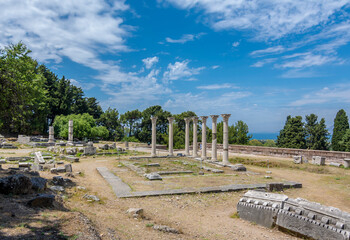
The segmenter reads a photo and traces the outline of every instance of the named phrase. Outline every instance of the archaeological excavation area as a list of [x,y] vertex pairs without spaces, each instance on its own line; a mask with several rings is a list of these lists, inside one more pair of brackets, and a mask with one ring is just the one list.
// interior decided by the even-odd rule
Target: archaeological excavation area
[[[302,153],[291,155],[287,152],[283,154],[256,153],[240,151],[233,151],[227,140],[227,124],[230,114],[223,114],[224,125],[223,132],[224,141],[222,146],[216,143],[216,119],[220,116],[212,115],[213,142],[206,144],[206,132],[202,132],[202,142],[197,142],[197,132],[193,133],[193,145],[189,144],[189,126],[192,122],[194,129],[198,126],[198,117],[186,118],[185,149],[173,149],[173,118],[169,118],[169,144],[166,148],[157,146],[155,138],[156,134],[157,118],[152,116],[152,140],[151,144],[127,142],[91,142],[75,141],[73,137],[73,121],[69,122],[68,141],[55,139],[53,128],[50,129],[48,138],[23,136],[13,139],[1,138],[0,159],[0,239],[301,239],[350,239],[350,171],[347,156],[306,155]],[[204,129],[207,117],[202,115],[201,119]]]

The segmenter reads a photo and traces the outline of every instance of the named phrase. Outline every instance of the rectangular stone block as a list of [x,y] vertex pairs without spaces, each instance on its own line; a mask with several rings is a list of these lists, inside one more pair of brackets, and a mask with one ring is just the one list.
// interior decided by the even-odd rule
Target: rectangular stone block
[[325,157],[317,156],[313,156],[312,159],[312,164],[317,165],[325,165]]

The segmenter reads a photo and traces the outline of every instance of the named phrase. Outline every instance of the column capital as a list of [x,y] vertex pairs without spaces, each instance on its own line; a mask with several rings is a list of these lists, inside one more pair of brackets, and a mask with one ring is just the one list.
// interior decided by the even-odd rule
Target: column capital
[[169,117],[167,118],[170,124],[172,124],[175,118],[173,117]]
[[185,123],[188,124],[191,120],[193,118],[187,117],[185,118],[184,119]]
[[209,116],[213,119],[211,120],[216,123],[216,122],[219,117],[219,115],[211,115]]
[[229,118],[231,115],[232,114],[221,114],[221,116],[222,116],[224,121],[227,122]]
[[198,123],[198,119],[200,119],[196,116],[194,116],[193,118],[192,116],[193,123]]
[[151,118],[150,118],[152,122],[152,124],[155,124],[158,118],[157,116],[151,116]]
[[200,116],[201,119],[204,124],[205,124],[208,118],[208,116]]

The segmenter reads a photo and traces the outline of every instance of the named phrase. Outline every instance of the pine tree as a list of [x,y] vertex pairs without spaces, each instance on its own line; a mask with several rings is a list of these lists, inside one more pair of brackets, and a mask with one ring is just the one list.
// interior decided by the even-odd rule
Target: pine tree
[[302,149],[306,148],[306,144],[305,140],[306,134],[302,120],[302,116],[298,116],[294,117],[288,116],[284,127],[280,132],[280,134],[277,139],[277,145],[278,147],[291,148],[297,148]]
[[334,120],[334,125],[332,139],[332,150],[335,151],[345,151],[345,146],[339,143],[343,140],[343,139],[347,129],[349,129],[349,125],[348,118],[345,111],[342,109],[340,110],[339,110]]
[[308,149],[319,150],[327,150],[328,148],[328,137],[329,133],[326,127],[324,118],[321,119],[320,122],[317,122],[318,117],[314,114],[311,114],[306,116],[306,122],[305,126],[306,136],[306,146]]

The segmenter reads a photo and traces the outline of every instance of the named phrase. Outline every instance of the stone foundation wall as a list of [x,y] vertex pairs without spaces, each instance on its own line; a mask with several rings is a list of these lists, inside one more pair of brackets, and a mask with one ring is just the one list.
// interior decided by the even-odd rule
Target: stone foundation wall
[[[294,149],[285,148],[265,147],[258,146],[238,145],[229,145],[229,152],[236,153],[248,154],[268,156],[283,157],[292,157],[297,155],[301,155],[305,159],[311,161],[313,156],[321,156],[326,158],[326,163],[335,162],[339,163],[343,163],[343,158],[350,158],[350,152],[325,151],[321,150],[316,150]],[[222,144],[217,144],[217,149],[222,149]],[[211,149],[211,143],[207,143],[207,148]]]

